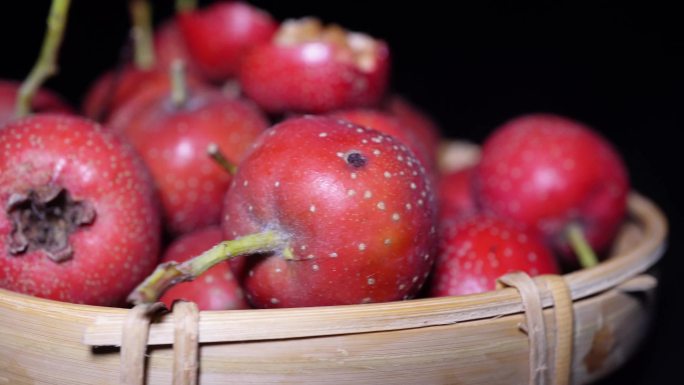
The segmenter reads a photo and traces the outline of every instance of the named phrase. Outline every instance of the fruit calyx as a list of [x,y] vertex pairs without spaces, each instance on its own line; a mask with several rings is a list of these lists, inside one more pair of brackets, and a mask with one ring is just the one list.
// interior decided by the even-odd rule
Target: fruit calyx
[[42,250],[53,262],[63,262],[73,257],[73,250],[69,242],[69,235],[80,228],[93,223],[96,215],[95,209],[89,201],[73,199],[67,190],[58,186],[45,186],[47,187],[29,191],[23,194],[15,193],[10,196],[6,211],[13,224],[12,230],[8,237],[9,254],[16,255]]
[[369,73],[375,70],[377,63],[378,52],[381,48],[381,44],[372,37],[363,33],[348,31],[337,25],[333,24],[325,26],[318,19],[310,17],[300,19],[284,21],[274,37],[274,43],[281,46],[292,46],[315,42],[331,44],[339,49],[339,55],[343,58],[352,61],[360,71]]

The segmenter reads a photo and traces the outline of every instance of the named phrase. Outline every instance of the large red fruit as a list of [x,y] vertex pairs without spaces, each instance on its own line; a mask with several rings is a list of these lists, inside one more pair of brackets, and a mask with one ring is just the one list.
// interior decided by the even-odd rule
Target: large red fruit
[[[73,114],[74,110],[57,95],[46,89],[40,89],[32,99],[31,107],[31,111],[35,113],[54,113]],[[0,125],[15,118],[16,114],[16,109],[17,95],[21,84],[17,82],[5,80],[0,80]]]
[[[191,282],[184,282],[172,287],[164,293],[160,299],[169,309],[175,300],[183,300],[195,302],[200,310],[220,310],[245,309],[249,307],[244,297],[242,290],[235,279],[227,262],[222,262],[207,270],[202,276]],[[183,262],[201,253],[222,241],[223,237],[221,228],[217,226],[201,229],[187,234],[175,240],[165,251],[162,262],[174,261]]]
[[274,230],[288,239],[286,249],[262,257],[248,256],[233,261],[236,273],[242,281],[250,302],[256,307],[287,307],[382,302],[409,298],[416,294],[426,278],[433,261],[435,202],[419,162],[407,148],[395,139],[382,133],[327,118],[307,117],[290,120],[275,126],[261,136],[255,147],[240,165],[231,188],[225,197],[224,226],[226,240],[267,230]]
[[223,197],[230,183],[232,176],[213,161],[207,154],[209,144],[216,144],[233,164],[237,164],[254,141],[268,126],[268,121],[254,105],[246,101],[227,97],[217,91],[197,90],[180,106],[173,106],[169,96],[162,94],[151,100],[134,115],[127,117],[127,125],[123,126],[113,122],[113,128],[122,132],[131,142],[141,155],[152,174],[159,191],[167,226],[171,233],[178,234],[220,223]]
[[450,223],[440,231],[439,252],[432,278],[431,296],[465,295],[494,290],[497,278],[515,271],[523,271],[533,276],[543,274],[557,274],[559,271],[552,253],[535,232],[526,231],[520,226],[490,215],[478,214]]
[[213,80],[224,80],[237,74],[238,69],[244,55],[252,46],[269,41],[272,37],[277,28],[277,24],[268,13],[243,2],[218,2],[202,9],[180,12],[178,16],[179,25],[189,52],[204,75]]
[[629,185],[627,171],[620,157],[612,145],[587,126],[563,117],[546,114],[535,114],[517,118],[497,129],[484,143],[481,161],[476,176],[476,184],[483,207],[500,215],[540,230],[556,248],[568,254],[566,232],[571,224],[579,225],[593,248],[598,251],[605,250],[610,244],[624,218]]
[[348,32],[337,26],[324,27],[317,19],[308,19],[285,21],[271,42],[256,46],[246,54],[239,73],[239,78],[245,94],[269,112],[295,112],[320,113],[342,108],[373,105],[378,103],[386,90],[390,65],[389,50],[386,43],[361,33]]
[[102,130],[100,126],[80,118],[55,115],[35,115],[28,118],[13,121],[0,129],[0,206],[0,287],[32,295],[63,301],[102,305],[116,305],[121,303],[127,293],[152,270],[157,262],[160,237],[160,222],[151,180],[141,161],[130,148],[113,135]]

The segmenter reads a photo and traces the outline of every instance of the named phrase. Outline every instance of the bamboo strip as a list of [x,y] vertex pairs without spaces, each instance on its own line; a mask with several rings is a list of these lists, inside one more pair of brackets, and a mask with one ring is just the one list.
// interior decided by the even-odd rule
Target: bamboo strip
[[574,326],[573,303],[570,295],[570,291],[562,277],[557,275],[544,276],[543,282],[554,298],[554,330],[555,340],[553,352],[553,363],[551,376],[554,385],[569,385],[571,378]]
[[122,336],[121,353],[121,385],[143,385],[144,383],[147,342],[150,320],[147,314],[150,307],[149,305],[139,305],[130,310],[123,324],[121,332]]
[[176,302],[173,307],[173,314],[175,315],[174,352],[173,385],[196,385],[198,373],[198,324],[199,318],[197,304],[190,302]]
[[[506,289],[477,295],[423,299],[387,303],[309,308],[200,312],[200,343],[294,338],[405,329],[438,325],[444,325],[478,319],[495,317],[522,312],[522,302],[514,289]],[[616,286],[648,269],[658,261],[665,250],[666,220],[661,211],[648,200],[633,192],[629,200],[630,212],[640,226],[641,239],[633,248],[592,268],[578,271],[564,276],[570,289],[573,301],[584,298]],[[126,313],[124,309],[109,309],[86,329],[83,341],[86,345],[99,346],[119,345],[121,341],[121,325]],[[151,327],[149,341],[150,345],[171,344],[173,336],[173,315],[169,315]],[[554,305],[550,293],[542,293],[542,306],[547,307]],[[22,296],[22,306],[26,303]]]
[[539,290],[535,282],[528,274],[520,272],[510,273],[499,278],[497,284],[515,288],[519,293],[524,308],[525,318],[524,330],[528,336],[529,340],[529,367],[530,385],[546,385],[548,366],[546,330],[543,316]]

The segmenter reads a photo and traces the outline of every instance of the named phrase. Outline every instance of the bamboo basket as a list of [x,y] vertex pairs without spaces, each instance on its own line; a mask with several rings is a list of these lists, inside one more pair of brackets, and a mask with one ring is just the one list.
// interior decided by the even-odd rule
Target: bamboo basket
[[[648,330],[657,281],[653,269],[665,250],[667,220],[657,206],[635,192],[629,198],[630,220],[623,226],[610,258],[596,267],[560,276],[530,277],[516,273],[501,279],[502,290],[470,296],[423,299],[387,303],[311,308],[198,312],[193,304],[185,303],[175,306],[172,313],[149,319],[145,308],[123,309],[61,303],[0,290],[0,384],[226,384],[311,383],[348,384],[588,384],[620,367],[633,353]],[[443,149],[442,168],[460,167],[477,159],[478,147],[454,141]]]

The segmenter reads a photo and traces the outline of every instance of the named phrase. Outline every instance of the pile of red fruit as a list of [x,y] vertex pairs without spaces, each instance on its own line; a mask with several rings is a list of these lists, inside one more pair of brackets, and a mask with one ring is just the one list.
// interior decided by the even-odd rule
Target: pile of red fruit
[[287,307],[369,303],[409,299],[420,295],[459,295],[494,290],[496,278],[519,269],[534,276],[594,265],[605,254],[624,218],[629,187],[626,169],[613,147],[588,127],[564,117],[542,114],[518,117],[497,128],[484,143],[478,164],[446,174],[436,167],[441,133],[433,120],[400,96],[387,94],[391,51],[384,41],[310,18],[278,22],[266,12],[245,3],[218,1],[202,9],[192,1],[178,1],[178,14],[153,32],[149,4],[144,0],[130,0],[135,58],[100,77],[83,100],[82,116],[47,90],[36,90],[54,66],[70,0],[53,0],[50,28],[38,64],[23,86],[9,81],[0,82],[0,288],[56,300],[111,306],[160,300],[171,306],[175,299],[193,300],[204,310],[256,307]]

